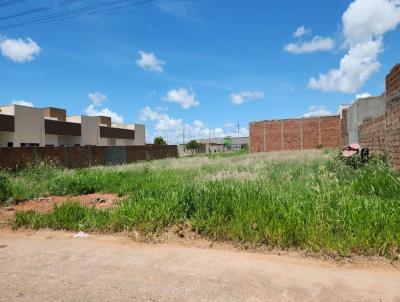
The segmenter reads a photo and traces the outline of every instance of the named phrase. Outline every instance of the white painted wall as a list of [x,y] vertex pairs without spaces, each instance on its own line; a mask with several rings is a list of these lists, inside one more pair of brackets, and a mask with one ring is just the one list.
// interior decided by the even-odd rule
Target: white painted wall
[[59,136],[59,145],[61,146],[69,147],[77,145],[81,145],[81,137],[79,136]]
[[134,124],[135,136],[135,145],[145,145],[145,126],[141,124]]
[[59,137],[58,135],[46,134],[45,135],[45,145],[48,145],[59,146]]
[[8,106],[1,106],[0,108],[0,112],[1,114],[14,115],[14,105],[10,105]]
[[81,141],[82,145],[100,145],[100,117],[81,116],[82,134],[82,136]]
[[14,107],[15,126],[14,139],[14,146],[20,146],[21,143],[33,143],[38,144],[41,146],[45,146],[44,135],[44,115],[42,109],[23,106],[17,105],[13,105]]
[[6,132],[0,131],[0,147],[6,147],[8,146],[8,142],[14,142],[14,133],[12,132]]

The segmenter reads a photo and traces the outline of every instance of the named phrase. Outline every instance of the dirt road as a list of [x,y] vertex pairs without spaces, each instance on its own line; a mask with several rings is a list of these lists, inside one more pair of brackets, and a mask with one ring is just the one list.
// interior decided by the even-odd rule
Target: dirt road
[[72,233],[44,231],[33,233],[0,230],[0,301],[252,301],[400,301],[400,270],[388,264],[343,265],[306,258],[250,253],[228,250],[190,247],[171,245],[157,245],[137,244],[126,238],[94,235],[81,239],[72,238]]

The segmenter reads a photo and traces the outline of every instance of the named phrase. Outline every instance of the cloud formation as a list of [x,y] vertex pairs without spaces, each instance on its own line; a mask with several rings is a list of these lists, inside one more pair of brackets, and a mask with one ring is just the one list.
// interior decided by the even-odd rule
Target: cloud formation
[[315,117],[331,115],[332,113],[324,106],[312,106],[308,109],[309,111],[302,116],[306,118],[312,117]]
[[299,27],[298,27],[296,31],[293,34],[293,36],[297,38],[307,34],[310,34],[311,32],[311,28],[306,29],[304,25]]
[[318,89],[324,91],[335,91],[345,93],[354,93],[361,88],[370,77],[379,70],[380,66],[378,59],[380,53],[383,52],[383,35],[389,31],[394,30],[400,22],[400,0],[355,0],[349,6],[342,16],[343,29],[343,33],[345,40],[344,46],[348,49],[347,53],[340,61],[339,67],[331,70],[325,74],[320,74],[317,78],[313,77],[309,80],[309,87],[313,89]]
[[92,104],[91,104],[85,109],[85,113],[89,116],[104,116],[111,117],[112,121],[116,123],[123,123],[124,121],[123,117],[115,112],[111,111],[108,107],[101,108],[101,104],[109,99],[106,95],[99,92],[88,93],[88,98],[91,100]]
[[265,95],[264,92],[260,91],[243,91],[241,92],[235,93],[231,93],[230,96],[231,102],[236,105],[240,105],[247,101],[259,99],[264,98]]
[[155,53],[147,53],[143,51],[139,51],[139,57],[136,62],[137,65],[143,69],[159,73],[161,73],[164,71],[163,67],[166,63],[165,61],[157,58],[154,54]]
[[[151,133],[148,126],[147,137],[147,141],[152,143],[154,137],[161,136],[165,139],[167,139],[169,144],[177,144],[183,142],[183,136],[185,136],[185,143],[192,139],[200,139],[208,138],[209,136],[214,137],[237,136],[237,129],[231,128],[209,128],[202,120],[195,120],[191,123],[186,123],[180,118],[171,118],[168,114],[155,110],[147,106],[140,110],[139,115],[140,120],[144,122],[150,122],[154,123],[154,131]],[[249,136],[248,128],[242,127],[239,132],[239,136]]]
[[2,55],[17,63],[23,63],[31,61],[37,57],[41,51],[41,49],[35,41],[30,38],[25,39],[0,39],[0,48]]
[[199,106],[200,102],[196,99],[196,96],[194,92],[190,90],[184,88],[181,88],[177,89],[173,89],[167,92],[167,94],[164,98],[164,101],[180,104],[182,108],[187,109],[194,107]]
[[284,48],[285,51],[295,54],[299,54],[310,53],[320,51],[328,51],[332,50],[335,46],[335,44],[334,39],[317,36],[315,36],[312,40],[287,44]]
[[18,105],[30,107],[33,107],[34,105],[33,103],[25,100],[12,100],[10,104],[14,105]]

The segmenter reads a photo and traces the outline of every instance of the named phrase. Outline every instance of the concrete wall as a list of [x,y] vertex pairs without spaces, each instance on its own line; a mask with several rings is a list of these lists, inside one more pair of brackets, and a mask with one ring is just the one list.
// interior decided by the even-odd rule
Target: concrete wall
[[42,109],[15,105],[14,106],[15,127],[14,138],[14,146],[19,146],[23,143],[35,144],[39,144],[41,146],[45,146],[44,135],[44,117]]
[[359,128],[362,123],[367,120],[375,118],[385,114],[386,108],[386,102],[385,96],[375,97],[363,98],[356,100],[348,109],[347,121],[348,131],[348,142],[351,144],[355,143],[359,143]]
[[59,146],[59,136],[57,135],[45,134],[45,145]]
[[340,120],[339,116],[325,116],[327,117],[310,118],[294,119],[278,120],[255,122],[250,123],[250,153],[262,152],[296,150],[311,149],[319,147],[327,147],[336,148],[340,146]]
[[13,142],[14,140],[14,133],[12,132],[8,132],[0,131],[0,147],[7,147],[9,142]]
[[16,169],[24,166],[28,163],[43,160],[53,160],[66,167],[73,168],[78,168],[95,165],[111,165],[131,163],[133,162],[166,158],[178,156],[177,146],[171,145],[167,146],[147,145],[145,146],[131,146],[123,147],[113,146],[105,147],[97,146],[93,147],[89,146],[85,147],[37,147],[15,148],[0,148],[0,168],[5,168]]
[[145,126],[141,124],[134,124],[135,136],[135,145],[141,146],[139,145],[145,145]]

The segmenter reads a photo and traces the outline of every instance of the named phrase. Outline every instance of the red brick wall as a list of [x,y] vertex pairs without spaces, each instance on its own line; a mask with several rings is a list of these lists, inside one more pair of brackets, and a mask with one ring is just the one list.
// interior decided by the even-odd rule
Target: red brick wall
[[317,148],[318,146],[335,148],[340,146],[340,120],[339,116],[333,116],[331,117],[310,118],[298,119],[292,119],[268,121],[256,122],[250,123],[250,153],[288,150],[297,150]]
[[324,147],[335,148],[339,148],[340,146],[340,119],[339,115],[334,117],[324,117],[319,119],[320,123],[321,146]]
[[8,168],[13,169],[24,166],[28,163],[40,160],[53,160],[69,168],[77,168],[96,165],[122,164],[145,160],[161,159],[178,156],[177,146],[173,145],[168,146],[152,145],[144,146],[108,147],[99,146],[93,147],[33,147],[11,148],[0,148],[0,168]]
[[386,96],[390,96],[394,94],[396,91],[400,91],[400,64],[398,64],[394,66],[390,72],[386,77]]
[[363,123],[359,128],[359,143],[363,148],[365,147],[369,148],[370,152],[377,154],[385,154],[385,115],[377,118],[368,120]]
[[389,163],[393,168],[400,170],[400,97],[387,103],[386,112],[386,152]]
[[349,144],[348,133],[348,108],[346,108],[342,110],[342,111],[340,123],[340,144],[342,148]]

